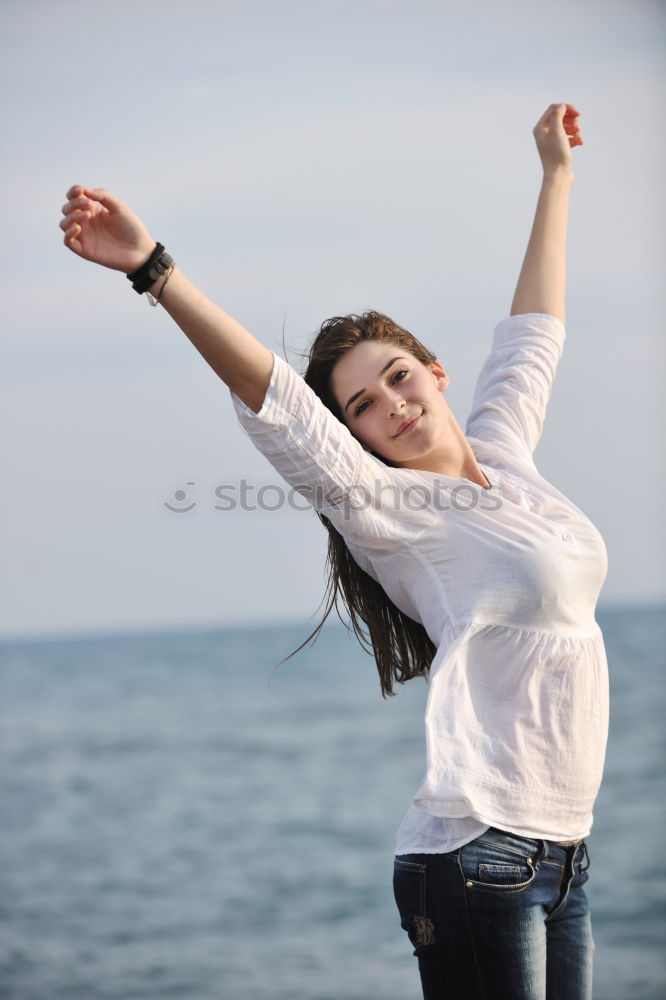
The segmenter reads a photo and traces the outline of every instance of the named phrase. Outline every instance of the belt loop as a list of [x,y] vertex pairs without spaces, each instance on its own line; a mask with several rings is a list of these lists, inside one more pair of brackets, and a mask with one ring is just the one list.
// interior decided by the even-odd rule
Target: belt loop
[[575,876],[575,862],[576,854],[581,846],[580,842],[569,846],[571,847],[566,848],[567,853],[566,862],[566,870],[568,874],[568,879],[569,883]]
[[548,853],[546,840],[542,839],[538,841],[539,846],[537,852],[536,857],[532,859],[535,870],[538,870],[540,864],[544,857],[546,857]]

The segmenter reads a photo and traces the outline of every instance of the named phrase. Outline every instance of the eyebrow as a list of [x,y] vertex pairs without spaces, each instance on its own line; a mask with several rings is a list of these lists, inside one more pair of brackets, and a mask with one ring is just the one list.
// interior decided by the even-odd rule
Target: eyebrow
[[[397,356],[388,361],[378,374],[380,378],[397,360],[407,360],[402,356]],[[351,396],[344,407],[344,411],[345,413],[349,406],[367,391],[365,387]]]

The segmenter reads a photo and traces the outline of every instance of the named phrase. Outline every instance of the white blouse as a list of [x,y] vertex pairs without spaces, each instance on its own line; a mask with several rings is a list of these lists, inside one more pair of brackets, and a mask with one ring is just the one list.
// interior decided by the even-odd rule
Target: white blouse
[[396,854],[452,851],[494,826],[531,838],[574,840],[590,834],[593,806],[602,778],[608,728],[608,671],[602,633],[595,619],[596,602],[607,573],[606,549],[600,533],[582,512],[538,473],[533,460],[565,335],[561,321],[544,314],[524,314],[504,319],[495,329],[492,348],[479,376],[465,433],[491,491],[470,481],[424,471],[388,467],[365,450],[287,362],[275,354],[271,380],[261,410],[256,414],[231,392],[240,425],[283,477],[340,531],[355,561],[372,576],[405,614],[422,623],[437,649],[431,668],[425,717],[427,761],[424,776],[397,834]]

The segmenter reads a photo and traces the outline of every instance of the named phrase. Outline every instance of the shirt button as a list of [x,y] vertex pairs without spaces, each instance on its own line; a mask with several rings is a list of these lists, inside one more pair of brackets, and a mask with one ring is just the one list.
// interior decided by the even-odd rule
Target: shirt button
[[571,538],[571,534],[567,531],[566,530],[562,532],[562,539],[566,541],[570,540]]

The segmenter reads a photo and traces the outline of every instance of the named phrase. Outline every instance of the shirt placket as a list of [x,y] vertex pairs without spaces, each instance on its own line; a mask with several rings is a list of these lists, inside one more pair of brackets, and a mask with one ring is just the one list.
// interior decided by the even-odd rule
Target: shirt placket
[[518,506],[543,519],[568,547],[578,549],[578,544],[574,535],[562,523],[563,518],[550,516],[543,510],[547,502],[543,495],[532,489],[516,477],[510,474],[490,470],[495,474],[488,479],[492,484],[491,492],[507,499]]

